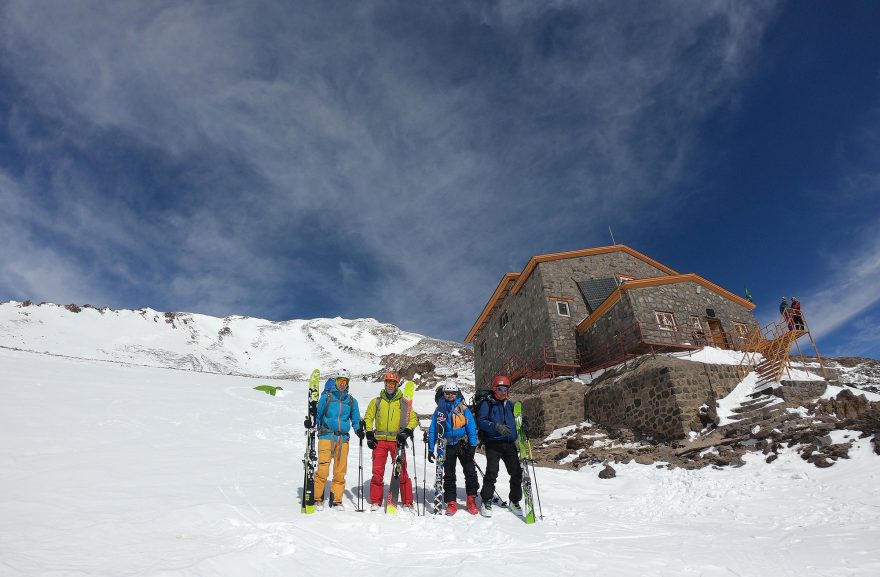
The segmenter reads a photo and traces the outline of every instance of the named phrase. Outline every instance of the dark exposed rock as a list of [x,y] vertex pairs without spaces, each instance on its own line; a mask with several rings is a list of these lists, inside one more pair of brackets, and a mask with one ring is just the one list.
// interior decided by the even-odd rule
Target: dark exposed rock
[[813,458],[812,463],[817,467],[822,468],[826,468],[831,466],[835,463],[833,461],[829,461],[824,455],[818,455]]
[[606,465],[598,474],[599,478],[604,479],[608,479],[616,477],[616,470],[612,467],[610,465]]
[[82,310],[82,308],[75,304],[69,304],[64,306],[65,309],[71,312],[76,313],[80,313]]

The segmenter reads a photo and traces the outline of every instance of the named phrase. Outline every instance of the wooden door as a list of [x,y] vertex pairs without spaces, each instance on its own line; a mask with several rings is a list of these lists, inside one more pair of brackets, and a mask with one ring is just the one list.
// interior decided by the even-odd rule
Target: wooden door
[[726,336],[724,332],[720,320],[713,318],[706,318],[712,346],[725,349],[729,348],[727,342]]

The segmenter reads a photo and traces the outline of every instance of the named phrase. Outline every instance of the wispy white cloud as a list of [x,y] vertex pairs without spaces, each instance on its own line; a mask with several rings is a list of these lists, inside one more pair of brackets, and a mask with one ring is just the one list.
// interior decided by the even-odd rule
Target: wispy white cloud
[[[53,5],[7,1],[0,19],[3,67],[28,94],[30,121],[20,121],[17,144],[37,157],[55,157],[65,162],[42,167],[50,182],[19,180],[21,209],[32,222],[17,231],[49,230],[78,252],[88,252],[127,285],[172,295],[181,305],[217,314],[259,310],[254,299],[270,301],[262,310],[282,310],[281,301],[303,289],[304,277],[322,289],[340,315],[367,314],[417,330],[461,338],[503,271],[519,269],[531,254],[566,248],[558,245],[574,237],[582,247],[598,241],[580,231],[605,229],[608,214],[632,214],[664,197],[667,210],[676,210],[667,190],[688,177],[686,168],[696,154],[693,136],[703,118],[730,103],[776,10],[768,3],[701,2],[688,4],[512,2],[469,8],[453,4],[365,3],[337,10],[323,3],[94,2]],[[102,180],[109,168],[88,172],[117,141],[123,150],[148,151],[164,172],[120,178],[116,187]],[[310,269],[339,275],[338,283],[301,273]],[[42,194],[52,195],[54,209],[38,202]],[[33,124],[52,124],[53,131],[38,131]],[[5,286],[25,286],[9,276]]]
[[834,253],[829,260],[829,272],[820,286],[804,295],[797,295],[802,300],[811,330],[819,339],[828,335],[874,306],[880,299],[880,221],[873,221],[871,225],[860,231],[852,231],[857,242],[855,247]]

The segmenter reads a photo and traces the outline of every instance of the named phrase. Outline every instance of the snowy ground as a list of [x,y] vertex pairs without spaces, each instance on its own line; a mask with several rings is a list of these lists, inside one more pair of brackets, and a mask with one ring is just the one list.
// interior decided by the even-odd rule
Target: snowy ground
[[[304,385],[272,381],[290,390],[275,398],[251,389],[263,380],[49,357],[0,349],[0,427],[0,576],[227,575],[231,576],[362,575],[510,574],[534,577],[567,575],[680,576],[880,576],[880,492],[880,458],[872,454],[867,440],[860,440],[851,458],[821,470],[788,452],[769,466],[754,454],[741,469],[668,470],[634,464],[617,466],[618,478],[600,481],[594,467],[579,471],[537,470],[545,520],[530,527],[503,510],[490,520],[459,513],[454,519],[327,511],[309,517],[299,514],[298,496],[302,475]],[[352,389],[364,406],[378,390],[377,384],[355,383]],[[348,487],[356,487],[358,451],[350,454]],[[418,474],[422,481],[422,443],[418,443]]]

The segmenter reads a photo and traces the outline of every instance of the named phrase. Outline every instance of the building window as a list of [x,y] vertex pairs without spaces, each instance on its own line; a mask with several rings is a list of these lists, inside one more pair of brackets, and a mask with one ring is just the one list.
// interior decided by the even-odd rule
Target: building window
[[691,328],[697,331],[701,331],[702,329],[701,321],[699,316],[695,315],[690,315]]
[[500,326],[502,329],[507,325],[509,321],[507,309],[502,314],[500,318]]
[[557,301],[556,304],[558,314],[561,316],[570,317],[570,311],[568,302],[561,301]]
[[676,326],[675,319],[673,313],[664,311],[655,311],[655,316],[658,325],[660,329],[667,330],[676,330]]
[[482,341],[479,346],[480,355],[482,356],[485,355],[486,347],[486,341]]
[[734,327],[736,334],[741,337],[748,337],[748,328],[747,324],[735,322]]

